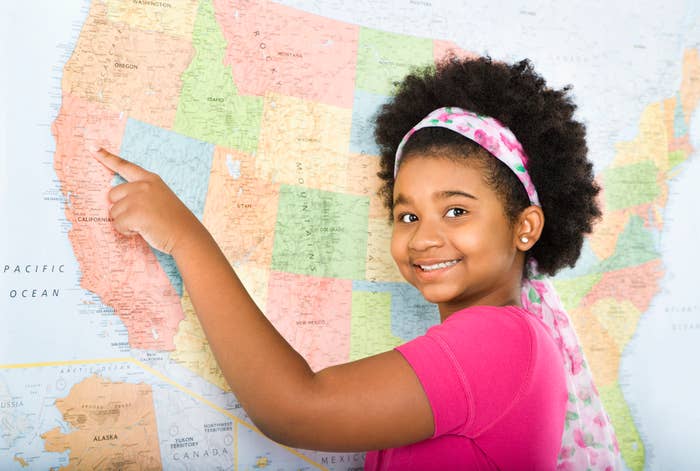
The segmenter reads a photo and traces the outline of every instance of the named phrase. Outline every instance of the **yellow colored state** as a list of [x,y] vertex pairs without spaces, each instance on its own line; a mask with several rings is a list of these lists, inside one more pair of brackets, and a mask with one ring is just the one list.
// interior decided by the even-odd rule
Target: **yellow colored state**
[[236,273],[257,306],[265,313],[268,297],[268,285],[270,276],[270,272],[269,268],[263,267],[250,263],[248,264],[236,264],[234,267]]
[[388,211],[384,206],[383,199],[377,194],[383,183],[377,174],[381,169],[379,156],[366,154],[350,154],[348,161],[347,176],[347,193],[364,196],[370,198],[369,215],[370,218],[376,218],[388,220]]
[[641,314],[637,308],[628,300],[619,301],[611,298],[606,298],[598,301],[590,306],[590,311],[595,314],[602,327],[615,342],[619,352],[622,352],[634,334],[637,328]]
[[[187,292],[184,291],[182,301],[182,307],[185,318],[178,326],[178,331],[174,338],[175,350],[170,357],[182,366],[197,374],[209,382],[226,391],[231,390],[216,360],[207,340]],[[236,266],[236,272],[248,292],[259,307],[264,311],[266,306],[269,271],[263,268],[250,265]]]
[[591,371],[597,387],[601,387],[617,382],[620,363],[620,351],[615,339],[602,324],[591,308],[582,307],[569,312],[574,327],[584,351],[585,358]]
[[274,94],[268,94],[265,98],[256,164],[259,178],[278,184],[286,184],[337,192],[345,192],[347,188],[348,144],[350,140],[351,120],[352,112],[348,109],[312,102],[297,98]]
[[231,391],[221,371],[206,338],[195,312],[188,293],[184,291],[182,301],[182,306],[185,319],[180,322],[178,331],[174,338],[175,350],[170,357],[182,366],[196,373],[209,382],[226,391]]
[[620,211],[605,211],[600,221],[596,224],[595,229],[588,239],[592,250],[599,259],[603,260],[609,258],[614,254],[616,245],[619,237],[628,221],[631,211],[625,210]]
[[18,463],[23,467],[28,467],[29,465],[29,463],[20,456],[16,455],[14,455],[13,460]]
[[661,102],[656,102],[645,107],[640,118],[638,136],[632,141],[617,143],[617,153],[610,167],[615,167],[637,163],[651,161],[663,172],[668,169],[668,141],[664,119],[664,111]]
[[190,38],[192,34],[194,22],[199,2],[198,0],[169,0],[147,1],[128,1],[106,0],[107,16],[110,21],[128,24],[136,28],[163,33],[174,36]]
[[370,281],[391,282],[398,282],[405,281],[401,275],[390,253],[390,248],[392,228],[384,218],[381,219],[369,218],[368,223],[368,237],[366,267],[366,279]]

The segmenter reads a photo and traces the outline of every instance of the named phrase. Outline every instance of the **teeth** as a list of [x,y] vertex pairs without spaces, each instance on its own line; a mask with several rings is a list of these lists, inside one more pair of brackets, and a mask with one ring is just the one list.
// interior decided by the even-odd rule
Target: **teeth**
[[423,265],[419,265],[422,270],[425,271],[430,271],[448,267],[456,264],[460,260],[451,260],[453,261],[443,262],[437,264],[425,266]]

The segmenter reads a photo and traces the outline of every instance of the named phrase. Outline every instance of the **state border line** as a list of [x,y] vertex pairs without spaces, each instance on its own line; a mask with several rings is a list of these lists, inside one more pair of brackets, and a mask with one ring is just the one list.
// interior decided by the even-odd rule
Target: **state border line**
[[[236,425],[241,425],[264,437],[283,449],[323,471],[329,471],[329,469],[318,463],[294,449],[275,442],[266,437],[258,428],[240,418],[186,387],[178,383],[161,372],[150,366],[132,357],[124,357],[122,358],[112,358],[88,360],[70,360],[28,363],[10,364],[0,364],[0,370],[47,367],[73,365],[99,364],[102,363],[131,363],[154,376],[171,385],[203,404],[232,419]],[[238,427],[234,427],[234,467],[238,471]]]

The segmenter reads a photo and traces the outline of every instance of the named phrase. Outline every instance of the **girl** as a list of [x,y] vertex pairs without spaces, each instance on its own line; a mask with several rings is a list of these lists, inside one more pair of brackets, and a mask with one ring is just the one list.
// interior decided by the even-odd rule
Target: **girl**
[[600,214],[595,198],[599,191],[586,155],[585,127],[572,119],[575,107],[564,90],[549,89],[527,60],[509,66],[486,58],[462,60],[452,57],[435,67],[414,72],[401,83],[393,100],[382,107],[377,118],[376,136],[381,149],[383,194],[393,226],[391,253],[402,275],[430,301],[437,304],[442,322],[414,340],[382,354],[315,372],[273,327],[251,299],[210,234],[158,176],[101,149],[95,157],[128,181],[108,191],[115,229],[125,235],[140,234],[152,247],[173,255],[216,358],[233,392],[260,430],[274,440],[292,447],[332,451],[368,451],[365,469],[505,469],[610,469],[619,464],[619,454],[609,419],[602,408],[571,325],[550,284],[543,277],[577,261],[585,235]]

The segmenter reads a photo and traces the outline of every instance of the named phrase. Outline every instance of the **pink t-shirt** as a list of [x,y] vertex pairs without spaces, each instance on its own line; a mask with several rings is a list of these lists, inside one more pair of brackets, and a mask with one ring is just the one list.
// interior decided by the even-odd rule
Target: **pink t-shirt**
[[430,439],[403,447],[367,453],[365,470],[550,470],[555,470],[565,421],[567,394],[562,356],[551,336],[549,329],[543,322],[520,307],[474,306],[453,314],[441,324],[430,328],[427,333],[396,348],[413,368],[429,400],[434,417],[435,433]]

